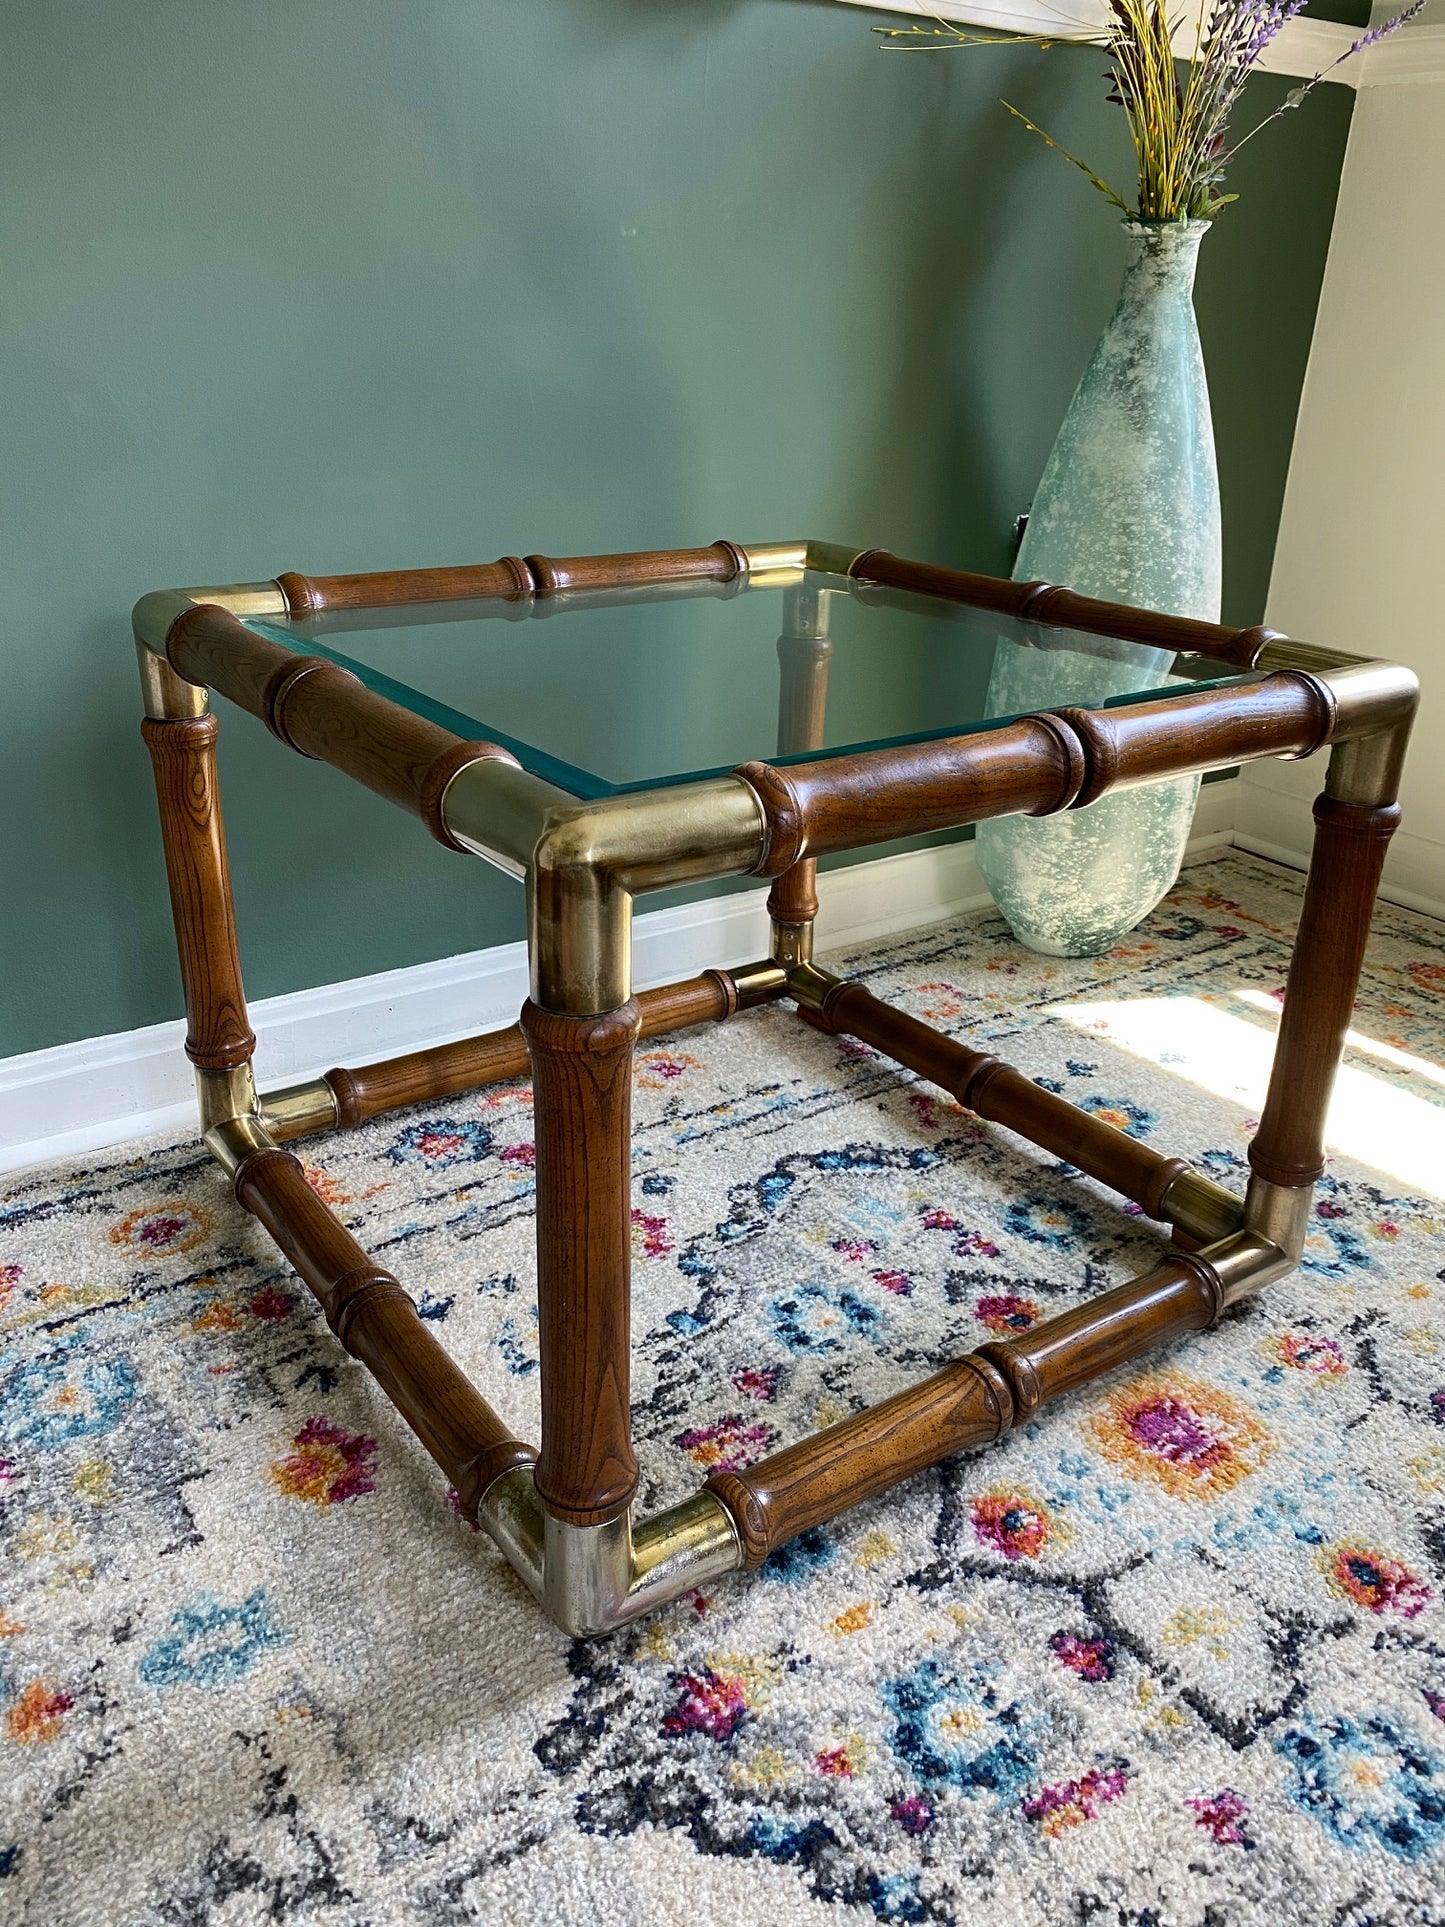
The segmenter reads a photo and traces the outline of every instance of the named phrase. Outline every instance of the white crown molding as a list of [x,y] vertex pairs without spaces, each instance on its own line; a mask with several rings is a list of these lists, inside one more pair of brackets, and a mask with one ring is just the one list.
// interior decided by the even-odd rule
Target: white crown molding
[[1365,71],[1359,85],[1369,87],[1404,84],[1438,84],[1445,80],[1445,26],[1422,24],[1406,27],[1370,49],[1364,57]]
[[[258,1038],[256,1071],[263,1090],[310,1078],[331,1067],[374,1061],[511,1024],[528,992],[525,947],[517,943],[251,1003],[249,1014]],[[183,1136],[196,1128],[191,1072],[183,1053],[184,1023],[178,1020],[0,1060],[0,1173],[162,1132]],[[830,870],[823,883],[817,941],[826,948],[842,949],[989,905],[970,844],[965,841]],[[634,971],[639,988],[677,981],[712,966],[740,965],[766,954],[769,938],[765,886],[635,918]],[[1204,787],[1189,848],[1191,857],[1228,844],[1237,782]]]
[[[1274,41],[1266,48],[1258,64],[1263,71],[1291,77],[1307,79],[1326,72],[1352,45],[1365,29],[1313,18],[1298,17],[1286,24]],[[1326,75],[1330,83],[1357,89],[1362,84],[1373,50],[1366,51],[1347,60]]]
[[[1059,42],[1090,37],[1100,31],[1108,14],[1102,0],[840,0],[843,4],[949,22],[1004,33],[1051,37]],[[1445,26],[1415,25],[1401,30],[1327,75],[1329,82],[1354,88],[1445,80]],[[1286,24],[1258,64],[1265,71],[1303,79],[1324,73],[1350,46],[1363,29],[1301,16]],[[1186,0],[1185,22],[1175,39],[1176,50],[1186,55],[1194,41],[1194,19],[1202,0]]]

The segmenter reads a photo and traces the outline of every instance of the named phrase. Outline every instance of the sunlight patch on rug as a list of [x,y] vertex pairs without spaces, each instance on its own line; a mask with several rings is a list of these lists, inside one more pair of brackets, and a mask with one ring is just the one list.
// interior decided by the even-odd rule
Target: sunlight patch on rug
[[[1265,1098],[1274,1047],[1274,1032],[1202,996],[1171,995],[1152,999],[1084,1003],[1057,1007],[1055,1014],[1083,1031],[1102,1036],[1207,1092],[1236,1101],[1257,1116]],[[1445,1102],[1410,1091],[1348,1060],[1339,1071],[1327,1121],[1326,1145],[1418,1190],[1445,1198]],[[1445,1073],[1417,1056],[1351,1031],[1346,1040],[1352,1049],[1378,1056],[1400,1072],[1436,1084],[1445,1083]],[[1233,994],[1253,1009],[1277,1018],[1278,1004],[1264,993],[1241,988]]]

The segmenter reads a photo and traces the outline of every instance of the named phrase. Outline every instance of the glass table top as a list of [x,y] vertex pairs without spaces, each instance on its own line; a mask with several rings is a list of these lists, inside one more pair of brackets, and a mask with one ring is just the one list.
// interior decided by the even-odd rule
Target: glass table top
[[593,798],[717,775],[748,761],[788,762],[967,733],[994,725],[1010,712],[991,713],[988,692],[995,661],[1038,650],[1047,657],[1047,701],[1030,707],[1105,706],[1238,682],[1246,672],[1191,656],[1180,660],[1138,644],[1047,627],[834,575],[810,572],[789,586],[744,589],[704,582],[578,593],[519,603],[491,600],[341,612],[289,621],[249,617],[247,627],[300,653],[324,656],[350,669],[370,688],[465,738],[489,740],[509,749],[528,771],[580,797]]

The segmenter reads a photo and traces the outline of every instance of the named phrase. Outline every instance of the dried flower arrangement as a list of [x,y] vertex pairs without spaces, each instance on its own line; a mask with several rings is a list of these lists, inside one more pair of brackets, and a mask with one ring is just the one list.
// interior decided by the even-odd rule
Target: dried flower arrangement
[[1366,30],[1329,66],[1290,91],[1282,103],[1240,138],[1232,140],[1227,126],[1249,75],[1282,27],[1302,11],[1306,0],[1217,0],[1210,13],[1197,15],[1191,52],[1180,56],[1175,47],[1188,42],[1183,15],[1166,13],[1162,0],[1108,0],[1108,17],[1101,29],[1062,30],[1057,36],[979,33],[938,18],[897,29],[874,27],[888,50],[935,50],[945,47],[1023,42],[1045,47],[1064,42],[1103,45],[1109,56],[1110,101],[1121,107],[1127,119],[1138,165],[1138,200],[1132,204],[1007,100],[1002,103],[1011,114],[1082,171],[1099,191],[1130,217],[1150,221],[1209,220],[1236,196],[1219,191],[1227,169],[1242,147],[1266,125],[1297,106],[1335,68],[1419,16],[1427,0],[1414,0],[1401,13]]

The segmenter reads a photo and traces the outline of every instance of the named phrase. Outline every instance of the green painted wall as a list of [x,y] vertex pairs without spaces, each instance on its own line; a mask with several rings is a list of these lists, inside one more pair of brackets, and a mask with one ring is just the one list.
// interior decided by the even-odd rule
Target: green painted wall
[[[164,1019],[180,1007],[125,615],[151,586],[475,559],[813,533],[1006,572],[1010,533],[1112,298],[1123,250],[1106,204],[996,106],[1005,92],[1079,151],[1127,176],[1121,124],[1103,102],[1096,51],[998,49],[934,59],[880,55],[861,11],[816,0],[244,0],[49,0],[8,12],[0,77],[0,852],[0,1055]],[[506,940],[520,934],[520,892],[504,879],[433,846],[410,820],[236,719],[225,722],[223,767],[248,988],[257,997]],[[1236,183],[1246,194],[1206,246],[1198,299],[1216,406],[1226,512],[1228,614],[1259,617],[1348,120],[1349,94],[1332,87],[1252,147]],[[1253,82],[1262,107],[1289,83]]]

